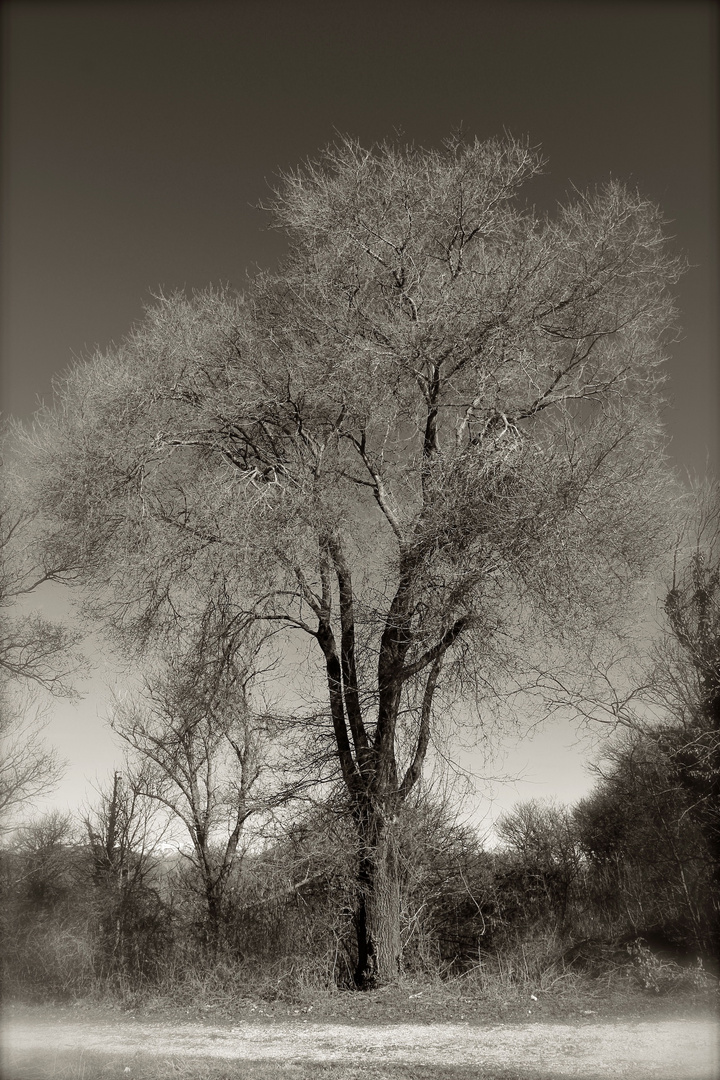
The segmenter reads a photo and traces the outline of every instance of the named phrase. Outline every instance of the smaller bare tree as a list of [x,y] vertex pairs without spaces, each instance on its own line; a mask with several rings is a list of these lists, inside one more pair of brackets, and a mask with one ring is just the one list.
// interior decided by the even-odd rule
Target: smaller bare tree
[[99,788],[97,801],[84,815],[84,825],[89,844],[92,880],[94,885],[104,967],[106,972],[131,971],[133,975],[145,973],[160,945],[158,923],[163,920],[163,906],[156,885],[156,852],[165,830],[159,818],[157,805],[142,793],[144,778],[127,767],[124,772],[115,771],[111,784]]
[[191,842],[188,858],[201,883],[204,909],[203,939],[212,952],[219,945],[227,888],[239,860],[241,839],[249,818],[273,807],[285,797],[261,781],[269,778],[268,752],[273,739],[275,722],[271,716],[254,711],[250,702],[250,684],[258,674],[240,647],[248,644],[226,620],[222,607],[211,599],[190,643],[182,650],[166,656],[153,675],[146,677],[141,698],[117,705],[112,726],[132,750],[139,765],[137,793],[165,807],[172,819],[181,823]]

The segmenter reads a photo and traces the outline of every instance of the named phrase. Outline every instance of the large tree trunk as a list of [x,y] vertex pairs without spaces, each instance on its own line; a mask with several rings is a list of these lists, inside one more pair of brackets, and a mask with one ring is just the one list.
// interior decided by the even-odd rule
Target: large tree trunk
[[221,892],[216,881],[206,879],[204,884],[206,906],[204,924],[202,928],[202,938],[204,947],[211,958],[215,959],[219,948],[222,925],[222,897]]
[[361,842],[358,870],[358,888],[355,918],[358,952],[355,980],[357,987],[364,990],[371,989],[396,981],[401,972],[401,945],[400,926],[401,904],[400,870],[392,818],[376,808],[365,808],[357,817]]

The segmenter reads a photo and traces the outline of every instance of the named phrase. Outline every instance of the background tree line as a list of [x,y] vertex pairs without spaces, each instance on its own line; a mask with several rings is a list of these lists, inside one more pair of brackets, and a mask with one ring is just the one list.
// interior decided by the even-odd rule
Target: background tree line
[[[352,988],[357,959],[353,916],[355,840],[347,808],[331,801],[274,822],[241,851],[224,880],[220,903],[209,905],[204,870],[187,844],[182,855],[152,844],[161,833],[147,799],[119,775],[82,822],[52,814],[19,828],[1,854],[5,992],[49,998],[111,992],[133,1000],[152,990],[174,995],[181,986],[211,981],[218,992],[244,985],[270,995]],[[500,843],[487,848],[475,830],[457,825],[449,808],[421,795],[399,828],[400,926],[404,974],[420,979],[506,971],[520,984],[568,972],[606,973],[631,962],[626,946],[640,939],[659,961],[715,970],[718,896],[714,860],[699,822],[687,817],[688,802],[681,782],[667,786],[668,761],[659,766],[657,743],[636,740],[616,748],[593,793],[573,808],[542,801],[520,804],[497,824]],[[225,846],[210,850],[221,866]]]

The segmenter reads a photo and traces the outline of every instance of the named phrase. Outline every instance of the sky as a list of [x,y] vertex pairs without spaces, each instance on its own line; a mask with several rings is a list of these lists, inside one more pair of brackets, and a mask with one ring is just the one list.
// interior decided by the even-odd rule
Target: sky
[[[551,208],[573,185],[583,189],[613,177],[629,182],[662,207],[676,246],[691,266],[677,290],[682,334],[669,352],[666,423],[673,463],[685,475],[717,474],[720,463],[720,367],[718,360],[717,4],[711,2],[459,0],[331,2],[182,0],[70,3],[11,0],[2,6],[0,335],[0,402],[4,413],[28,420],[41,401],[52,401],[52,380],[73,362],[124,337],[154,292],[225,282],[240,289],[255,266],[272,267],[284,248],[259,206],[280,172],[313,155],[341,132],[367,143],[395,137],[430,147],[458,129],[485,139],[507,131],[541,145],[549,166],[533,192],[540,207]],[[565,721],[508,752],[507,770],[527,774],[520,784],[494,786],[496,805],[540,794],[573,800],[590,782],[582,768],[589,751]],[[62,746],[72,765],[56,798],[72,802],[88,780],[112,768],[113,751],[101,717],[106,710],[102,671],[96,671],[80,706],[53,705],[49,735]],[[52,592],[39,598],[50,613],[64,610],[65,599]]]

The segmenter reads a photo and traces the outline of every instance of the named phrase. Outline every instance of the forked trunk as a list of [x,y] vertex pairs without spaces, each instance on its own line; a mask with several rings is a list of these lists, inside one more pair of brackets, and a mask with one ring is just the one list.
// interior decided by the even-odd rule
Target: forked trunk
[[376,811],[372,811],[360,821],[361,848],[358,872],[358,891],[355,918],[358,952],[355,980],[358,989],[372,989],[397,981],[401,970],[401,943],[400,926],[401,904],[400,874],[393,825]]

